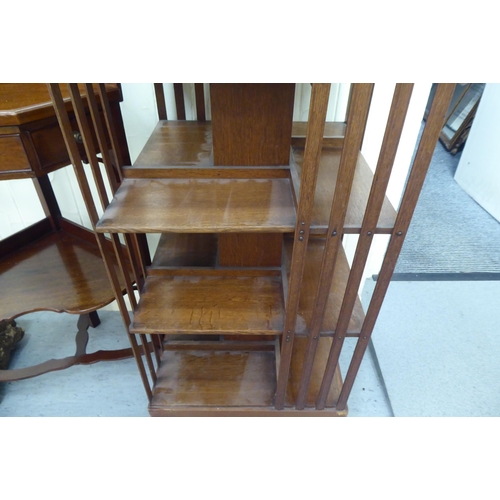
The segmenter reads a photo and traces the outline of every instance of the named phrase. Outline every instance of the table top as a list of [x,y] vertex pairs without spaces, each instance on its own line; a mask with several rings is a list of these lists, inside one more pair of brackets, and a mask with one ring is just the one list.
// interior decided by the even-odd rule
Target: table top
[[[46,83],[0,83],[0,126],[14,126],[54,116],[54,111]],[[121,100],[121,92],[117,84],[106,84],[107,93],[110,100]],[[61,88],[63,99],[69,103],[69,92],[64,84]],[[79,84],[82,95],[85,95],[82,84]]]

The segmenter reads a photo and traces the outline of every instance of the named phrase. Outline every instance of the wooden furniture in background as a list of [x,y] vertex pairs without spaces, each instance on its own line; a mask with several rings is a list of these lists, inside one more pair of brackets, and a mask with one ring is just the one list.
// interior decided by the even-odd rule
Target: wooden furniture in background
[[[92,232],[62,216],[49,179],[48,174],[71,163],[54,111],[46,84],[0,84],[0,180],[32,179],[45,214],[45,218],[0,242],[0,288],[2,292],[0,303],[0,319],[13,319],[30,312],[43,310],[79,314],[75,356],[43,362],[33,367],[0,371],[0,381],[9,381],[27,378],[79,364],[87,364],[102,360],[119,359],[133,355],[131,349],[87,353],[88,327],[99,325],[97,310],[114,300],[114,292],[107,277],[95,236]],[[129,164],[130,160],[120,110],[121,93],[118,85],[106,85],[108,115],[114,124],[115,139],[119,142],[123,161]],[[79,129],[66,91],[64,95],[66,108],[70,113],[72,131],[78,137]],[[120,170],[116,157],[110,181],[114,187],[118,187]],[[80,150],[84,153],[83,146],[78,138]]]
[[[448,110],[446,120],[440,135],[440,140],[444,146],[452,155],[462,150],[470,131],[485,85],[484,83],[465,83],[457,84],[450,104]],[[427,117],[437,84],[433,84],[425,115]]]
[[[413,84],[397,84],[377,165],[373,175],[360,152],[374,85],[353,83],[346,123],[325,124],[330,84],[313,84],[308,124],[291,124],[293,87],[288,84],[211,85],[212,122],[167,121],[160,95],[158,126],[134,165],[123,169],[124,181],[98,220],[58,85],[50,84],[53,101],[100,242],[104,242],[104,234],[129,238],[148,231],[170,235],[145,270],[146,280],[138,286],[139,297],[131,317],[121,300],[119,304],[150,405],[151,416],[346,416],[347,401],[389,283],[453,93],[453,85],[439,85],[424,129],[398,213],[391,206],[385,195],[412,91]],[[373,237],[379,233],[391,236],[371,302],[365,316],[357,294]],[[356,346],[344,381],[339,370],[339,357],[346,337],[356,338]],[[342,247],[342,234],[360,234],[351,269]],[[118,300],[118,278],[107,246],[100,245]],[[73,83],[72,100],[76,110],[80,98]],[[87,150],[92,147],[92,136],[83,137]],[[154,356],[149,353],[147,345],[154,345]]]

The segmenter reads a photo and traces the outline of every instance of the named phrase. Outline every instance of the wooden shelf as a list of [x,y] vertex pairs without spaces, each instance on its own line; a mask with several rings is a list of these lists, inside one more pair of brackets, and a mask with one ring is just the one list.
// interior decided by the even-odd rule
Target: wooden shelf
[[[315,298],[315,293],[319,279],[325,243],[322,238],[310,238],[306,256],[296,328],[296,335],[303,335],[307,334],[313,311]],[[338,255],[331,288],[323,323],[322,333],[333,333],[335,329],[350,271],[345,253],[342,246]],[[364,318],[364,312],[359,298],[357,298],[348,329],[347,334],[351,336],[359,334]],[[293,244],[293,240],[287,238],[284,243],[285,249],[285,265],[289,275]]]
[[260,350],[240,348],[234,343],[226,348],[221,344],[220,349],[193,349],[171,350],[167,349],[163,353],[149,409],[151,416],[283,416],[345,416],[348,410],[336,411],[335,404],[341,389],[342,380],[339,371],[336,372],[325,410],[317,411],[312,407],[318,390],[329,346],[328,339],[321,339],[313,374],[307,405],[304,410],[295,410],[294,405],[306,339],[296,339],[291,368],[291,373],[285,409],[281,411],[274,409],[274,399],[276,388],[276,367],[274,350]]
[[160,121],[156,126],[145,146],[134,163],[133,167],[157,167],[174,166],[209,167],[214,165],[213,156],[211,122],[175,121]]
[[[146,144],[134,163],[132,167],[139,168],[162,167],[170,166],[193,167],[205,168],[214,166],[212,131],[212,126],[211,122],[161,120],[156,126]],[[323,142],[325,146],[342,147],[345,130],[345,123],[339,122],[326,122],[325,127],[324,138]],[[292,122],[292,145],[304,148],[307,122]]]
[[[341,156],[341,149],[324,147],[322,151],[316,187],[316,193],[312,216],[311,233],[316,234],[326,234],[330,217],[331,208]],[[356,234],[360,232],[373,178],[373,173],[360,152],[358,160],[344,226],[344,234]],[[391,234],[396,217],[396,212],[387,198],[385,197],[380,217],[377,226],[376,233]],[[292,172],[295,168],[297,173],[296,182],[299,186],[304,156],[304,148],[292,147]]]
[[149,411],[169,407],[233,407],[242,406],[267,407],[272,405],[276,388],[276,374],[273,351],[214,351],[206,350],[172,351],[166,350],[163,354]]
[[97,232],[145,233],[182,232],[192,233],[235,232],[292,232],[295,228],[295,209],[289,179],[125,179],[97,225]]
[[10,319],[29,312],[44,310],[80,314],[96,310],[114,301],[114,295],[97,245],[84,240],[64,231],[59,231],[44,236],[0,260],[0,287],[3,292],[0,304],[0,319]]
[[211,334],[274,335],[283,333],[283,295],[280,276],[222,276],[222,271],[216,269],[213,276],[199,274],[168,276],[148,276],[141,298],[130,329],[131,333],[146,334]]

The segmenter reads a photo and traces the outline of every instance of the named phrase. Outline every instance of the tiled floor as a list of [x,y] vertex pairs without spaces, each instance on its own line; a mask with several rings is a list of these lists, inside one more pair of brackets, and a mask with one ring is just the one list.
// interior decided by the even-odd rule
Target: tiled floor
[[[419,281],[405,282],[391,282],[373,334],[373,342],[395,416],[500,416],[500,281]],[[366,282],[363,299],[369,296],[374,286],[374,282]]]

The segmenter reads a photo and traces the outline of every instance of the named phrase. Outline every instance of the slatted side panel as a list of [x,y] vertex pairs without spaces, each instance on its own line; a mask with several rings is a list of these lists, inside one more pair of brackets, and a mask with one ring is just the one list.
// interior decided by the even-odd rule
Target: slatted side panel
[[283,338],[280,356],[280,364],[278,376],[275,404],[276,409],[280,410],[284,408],[286,387],[288,382],[298,308],[310,227],[320,157],[330,88],[330,84],[314,84],[312,89],[310,109],[304,156],[304,163],[299,200],[297,211],[297,221],[292,255],[292,259],[286,304]]
[[[454,84],[440,84],[438,88],[420,141],[389,244],[384,259],[377,283],[337,403],[337,410],[344,410],[355,379],[365,352],[388,287],[430,163],[453,94]],[[354,259],[335,334],[316,404],[318,410],[324,409],[327,395],[337,366],[348,322],[352,311],[353,298],[358,288],[366,261],[375,225],[390,175],[411,93],[411,85],[398,84],[396,88],[367,209]]]
[[[70,96],[91,168],[98,191],[100,203],[104,209],[109,202],[105,190],[101,170],[95,154],[98,147],[108,143],[104,130],[104,125],[96,114],[97,104],[93,90],[91,85],[86,85],[87,97],[91,111],[92,121],[89,120],[85,114],[81,97],[76,84],[69,84]],[[48,84],[49,91],[64,139],[92,225],[94,229],[98,221],[98,214],[84,169],[81,157],[73,134],[71,125],[63,102],[59,84]],[[128,245],[124,248],[115,234],[111,236],[114,252],[114,259],[112,254],[109,249],[104,235],[95,233],[96,238],[123,320],[128,332],[130,317],[123,295],[118,275],[115,270],[114,261],[118,262],[125,285],[132,307],[135,308],[136,302],[133,286],[128,269],[128,262],[125,256]],[[153,384],[156,376],[150,347],[152,344],[158,363],[160,354],[158,344],[153,344],[144,336],[139,337],[142,345],[140,348],[137,337],[129,333],[129,337],[148,398],[152,397],[151,384],[144,367],[143,354],[150,371],[150,376]],[[104,153],[103,158],[106,174],[113,175],[110,157]],[[111,117],[106,117],[110,141],[113,147],[113,133],[109,128],[112,124]],[[101,104],[106,116],[107,104],[101,94]],[[114,156],[118,156],[118,152],[112,147]],[[135,277],[138,281],[137,269],[134,269]],[[133,250],[129,257],[134,255]]]
[[361,281],[378,220],[396,154],[413,88],[413,84],[397,84],[391,107],[379,158],[377,164],[358,243],[336,327],[328,362],[325,377],[318,396],[318,406],[323,408],[332,381],[346,334],[348,326],[354,307],[359,287]]
[[[196,121],[206,121],[206,111],[205,100],[204,83],[194,83],[194,97],[196,112]],[[186,120],[186,101],[184,93],[184,84],[180,83],[173,83],[177,120]],[[166,101],[163,83],[154,83],[154,87],[158,113],[159,120],[168,120]],[[189,86],[187,91],[189,92]]]
[[337,257],[342,243],[341,238],[355,171],[366,124],[374,84],[353,84],[351,103],[347,120],[347,126],[331,211],[329,225],[315,302],[306,349],[304,364],[296,403],[297,409],[304,409],[321,329],[332,282]]

